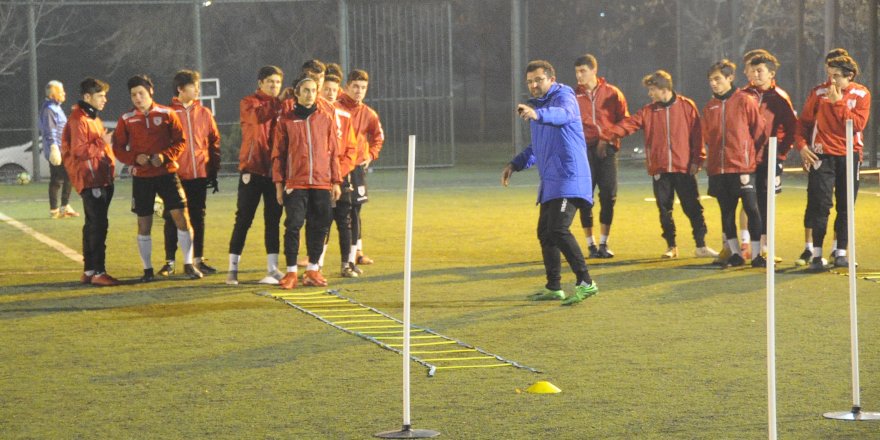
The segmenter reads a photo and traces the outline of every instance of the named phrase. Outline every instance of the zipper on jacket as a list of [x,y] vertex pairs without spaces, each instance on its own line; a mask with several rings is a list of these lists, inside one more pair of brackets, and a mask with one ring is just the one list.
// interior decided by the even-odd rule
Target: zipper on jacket
[[249,150],[247,158],[247,163],[249,164],[251,163],[252,155],[253,154],[255,141],[252,138],[251,140]]
[[87,161],[88,168],[91,174],[93,180],[94,182],[95,176],[95,175],[91,161],[91,159],[90,157]]
[[313,167],[312,140],[310,126],[310,122],[311,114],[305,120],[307,132],[308,153],[309,161],[309,185],[313,185]]
[[185,111],[188,123],[188,131],[189,137],[188,142],[190,146],[190,150],[192,158],[193,177],[194,179],[199,177],[197,171],[195,149],[195,143],[193,135],[193,131],[191,115],[190,110],[192,106],[189,108],[185,108]]
[[602,131],[597,122],[596,117],[596,111],[595,96],[598,92],[598,84],[593,93],[588,92],[588,96],[590,97],[592,108],[592,115],[593,123],[596,127],[597,131],[601,138]]
[[150,129],[149,118],[149,111],[145,113],[144,114],[145,118],[146,128]]
[[726,100],[723,100],[721,108],[721,152],[721,173],[723,174],[725,171],[725,160],[726,138],[726,118],[725,120],[726,112]]
[[669,107],[665,107],[666,121],[667,138],[668,156],[668,172],[672,173],[672,150],[671,139],[670,122]]

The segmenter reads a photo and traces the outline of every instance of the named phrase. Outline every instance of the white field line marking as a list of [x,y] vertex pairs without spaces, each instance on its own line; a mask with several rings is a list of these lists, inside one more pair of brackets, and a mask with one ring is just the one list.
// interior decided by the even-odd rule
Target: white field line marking
[[61,243],[41,233],[36,231],[30,227],[0,212],[0,220],[14,227],[31,236],[41,242],[56,250],[65,256],[78,263],[83,262],[83,256]]

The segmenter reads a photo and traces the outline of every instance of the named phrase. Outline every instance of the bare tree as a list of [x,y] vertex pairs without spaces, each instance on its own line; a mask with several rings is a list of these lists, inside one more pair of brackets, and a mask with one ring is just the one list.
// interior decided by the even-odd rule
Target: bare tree
[[[23,18],[28,16],[27,10],[28,6],[12,3],[0,4],[0,41],[4,42],[0,47],[0,75],[11,75],[17,73],[30,51],[28,39],[28,20]],[[38,1],[34,3],[36,31],[36,47],[51,45],[64,45],[69,37],[75,32],[69,14],[60,12],[61,6],[56,4],[52,5],[42,1]]]

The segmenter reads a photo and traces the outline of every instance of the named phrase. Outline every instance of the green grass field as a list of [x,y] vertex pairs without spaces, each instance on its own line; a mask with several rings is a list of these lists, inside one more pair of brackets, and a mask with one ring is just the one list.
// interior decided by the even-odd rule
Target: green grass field
[[[766,341],[764,271],[751,269],[720,270],[694,257],[688,221],[677,208],[681,257],[671,262],[658,259],[664,248],[649,180],[639,163],[622,163],[620,192],[611,243],[616,259],[588,262],[601,293],[573,308],[524,300],[544,283],[536,234],[535,171],[515,174],[510,189],[498,184],[507,153],[460,145],[456,169],[418,170],[416,182],[412,322],[540,370],[541,375],[509,367],[440,371],[431,379],[420,365],[412,364],[412,419],[415,427],[439,430],[448,439],[756,439],[767,438]],[[266,270],[260,219],[250,231],[238,287],[225,286],[223,273],[195,282],[179,279],[101,289],[78,285],[80,264],[4,223],[0,225],[0,439],[176,439],[181,438],[268,439],[365,439],[377,432],[401,427],[401,357],[332,328],[280,302],[254,294],[268,289],[255,283]],[[778,206],[778,253],[785,259],[777,276],[778,415],[780,439],[864,439],[880,437],[879,422],[841,422],[822,419],[822,412],[851,408],[848,288],[847,276],[803,273],[791,263],[801,250],[805,179],[788,175]],[[404,171],[378,171],[370,175],[372,201],[364,208],[366,252],[377,260],[360,280],[339,278],[335,231],[325,271],[334,290],[395,316],[402,317],[405,186]],[[49,220],[44,183],[0,187],[0,211],[80,252],[82,219]],[[859,280],[862,405],[867,410],[880,411],[880,283]],[[129,213],[130,181],[121,181],[113,203],[108,248],[108,272],[131,281],[142,273],[135,242],[135,217]],[[880,201],[876,180],[865,181],[857,207],[859,272],[880,272]],[[235,179],[222,179],[221,193],[209,196],[206,256],[224,271],[235,202]],[[721,225],[716,201],[703,200],[711,245],[717,248]],[[539,395],[515,392],[543,378],[563,389],[561,394]],[[154,265],[162,264],[161,233],[154,227]],[[564,271],[565,290],[572,292],[573,275]]]

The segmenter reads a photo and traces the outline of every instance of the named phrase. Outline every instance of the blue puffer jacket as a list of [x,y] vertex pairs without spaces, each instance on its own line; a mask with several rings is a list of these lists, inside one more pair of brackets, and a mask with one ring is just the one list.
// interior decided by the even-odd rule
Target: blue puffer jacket
[[54,100],[48,98],[43,101],[40,111],[40,122],[39,127],[42,138],[42,150],[44,157],[48,160],[50,147],[53,143],[60,148],[61,144],[62,133],[67,121],[67,117],[64,112],[60,103]]
[[540,184],[538,192],[538,204],[560,198],[581,198],[593,204],[591,175],[586,153],[585,142],[579,109],[573,89],[563,84],[554,83],[544,97],[530,99],[529,103],[536,111],[538,120],[530,120],[531,144],[515,157],[511,162],[515,170],[519,171],[537,165],[540,178]]

